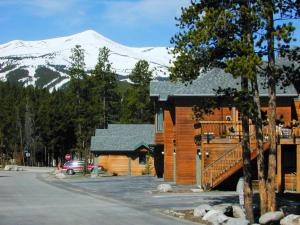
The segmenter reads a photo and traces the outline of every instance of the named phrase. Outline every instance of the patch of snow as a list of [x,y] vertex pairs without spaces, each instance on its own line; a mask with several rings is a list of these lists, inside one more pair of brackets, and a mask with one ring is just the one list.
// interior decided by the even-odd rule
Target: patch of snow
[[[77,34],[66,37],[55,38],[46,40],[32,41],[28,41],[16,40],[0,45],[0,63],[6,64],[11,63],[18,64],[17,68],[24,67],[29,70],[29,74],[32,79],[28,81],[28,85],[36,82],[33,69],[39,66],[47,66],[48,64],[57,65],[64,65],[68,68],[70,61],[71,49],[75,47],[75,45],[81,45],[85,52],[85,57],[86,69],[90,70],[94,68],[97,62],[99,48],[106,47],[110,49],[111,53],[109,59],[112,63],[112,68],[120,75],[128,75],[132,70],[137,62],[142,59],[148,61],[150,65],[150,69],[154,70],[154,77],[169,77],[168,68],[170,65],[170,59],[172,58],[165,47],[157,47],[135,48],[126,46],[115,42],[103,36],[92,30],[88,30]],[[0,73],[0,79],[4,80],[7,73]],[[63,76],[64,76],[59,70],[58,72]]]

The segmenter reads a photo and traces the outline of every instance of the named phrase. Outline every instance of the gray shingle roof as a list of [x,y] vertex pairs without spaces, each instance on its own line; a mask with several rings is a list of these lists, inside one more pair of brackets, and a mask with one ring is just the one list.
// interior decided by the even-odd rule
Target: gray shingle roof
[[95,135],[91,139],[91,151],[104,152],[134,151],[142,145],[144,145],[147,147],[154,144],[154,137],[155,129],[154,125],[150,124],[109,124],[107,129],[97,129]]
[[[234,79],[232,75],[225,72],[221,69],[214,68],[205,73],[201,73],[198,78],[194,80],[192,84],[185,84],[180,82],[160,81],[152,81],[150,84],[150,96],[154,97],[158,97],[158,101],[167,101],[168,98],[172,96],[215,96],[216,94],[214,90],[216,90],[220,87],[225,88],[240,88],[240,78]],[[283,89],[278,86],[276,92],[277,90],[277,96],[288,96],[297,97],[298,95],[296,90],[293,85],[291,85]],[[260,92],[260,96],[267,96],[267,90],[264,86],[265,78],[259,76],[258,80]]]

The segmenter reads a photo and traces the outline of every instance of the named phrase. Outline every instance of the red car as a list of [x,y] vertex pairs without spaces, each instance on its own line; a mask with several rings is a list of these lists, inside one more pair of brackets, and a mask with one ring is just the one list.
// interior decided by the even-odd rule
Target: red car
[[[72,175],[78,172],[83,172],[84,169],[88,170],[89,172],[93,172],[94,168],[94,164],[86,164],[86,162],[84,161],[68,161],[63,165],[63,169],[68,175]],[[102,169],[102,167],[100,166],[98,166],[98,170],[101,171]]]

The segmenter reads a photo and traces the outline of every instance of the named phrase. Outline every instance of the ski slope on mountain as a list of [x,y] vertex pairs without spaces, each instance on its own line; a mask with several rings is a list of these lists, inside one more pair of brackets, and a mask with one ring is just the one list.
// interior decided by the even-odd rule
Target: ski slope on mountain
[[[30,85],[36,85],[48,88],[59,88],[70,80],[67,72],[70,62],[71,49],[76,45],[81,45],[85,52],[86,71],[91,70],[96,65],[99,49],[104,46],[110,49],[111,53],[109,57],[110,62],[112,62],[112,66],[118,75],[124,76],[123,79],[130,73],[137,61],[143,59],[149,62],[151,70],[154,70],[154,77],[168,77],[168,68],[171,57],[165,47],[146,47],[140,48],[128,47],[115,42],[107,38],[92,30],[89,30],[70,36],[38,41],[26,41],[16,40],[0,45],[0,79],[4,81],[9,80],[17,81],[23,83],[25,86]],[[37,69],[39,71],[47,70],[47,73],[37,73]]]

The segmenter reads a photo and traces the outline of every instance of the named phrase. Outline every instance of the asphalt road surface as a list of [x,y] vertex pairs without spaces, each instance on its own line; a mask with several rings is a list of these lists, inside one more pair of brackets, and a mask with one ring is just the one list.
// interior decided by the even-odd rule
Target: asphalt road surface
[[66,189],[51,184],[38,179],[39,175],[34,172],[26,172],[0,171],[0,225],[79,225],[147,225],[153,224],[157,225],[195,224],[169,217],[162,214],[158,211],[152,210],[139,209],[122,201],[98,195],[89,194],[68,188]]

